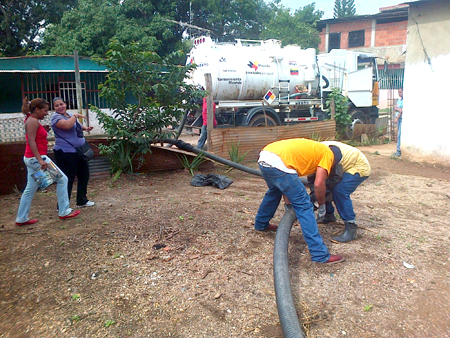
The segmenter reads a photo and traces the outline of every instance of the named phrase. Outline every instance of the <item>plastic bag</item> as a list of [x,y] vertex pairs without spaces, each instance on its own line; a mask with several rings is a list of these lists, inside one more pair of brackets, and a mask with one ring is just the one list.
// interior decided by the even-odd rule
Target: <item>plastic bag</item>
[[234,182],[229,178],[228,177],[221,175],[213,174],[210,174],[206,175],[195,175],[191,181],[191,185],[194,186],[199,187],[211,185],[214,187],[221,189],[224,189],[231,185]]
[[38,169],[36,172],[31,175],[37,183],[39,188],[42,190],[44,190],[57,181],[62,177],[62,174],[57,166],[52,162],[49,162],[46,170]]

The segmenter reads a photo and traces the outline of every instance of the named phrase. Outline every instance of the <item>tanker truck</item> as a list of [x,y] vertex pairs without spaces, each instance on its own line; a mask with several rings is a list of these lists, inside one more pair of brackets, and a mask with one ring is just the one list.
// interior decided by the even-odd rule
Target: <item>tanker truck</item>
[[[194,45],[187,58],[187,63],[197,65],[196,69],[191,73],[188,81],[192,84],[205,87],[205,74],[210,73],[212,81],[212,98],[216,104],[216,118],[219,126],[257,126],[266,125],[271,126],[308,121],[315,121],[323,118],[321,92],[315,49],[302,49],[297,46],[287,46],[282,48],[280,42],[276,40],[257,41],[237,39],[234,43],[214,43],[210,37],[204,37],[194,38]],[[191,125],[201,125],[201,115],[197,112],[191,120]]]
[[[205,74],[211,74],[212,85],[211,96],[216,105],[216,118],[219,126],[270,126],[281,125],[322,120],[328,113],[324,112],[325,94],[330,90],[329,81],[326,76],[321,76],[321,69],[315,49],[311,48],[305,49],[293,45],[282,47],[279,40],[248,40],[238,39],[233,43],[216,43],[210,37],[204,36],[193,39],[193,47],[188,55],[186,63],[198,66],[189,75],[188,83],[205,87]],[[192,113],[188,123],[193,126],[200,126],[202,122],[200,110]],[[323,55],[321,58],[323,66],[328,65]],[[340,73],[335,70],[334,74],[342,74],[346,76],[347,72]]]
[[353,129],[356,124],[374,124],[379,115],[378,105],[379,101],[379,77],[376,56],[373,54],[351,50],[333,49],[328,53],[318,54],[318,63],[321,75],[327,79],[329,84],[327,88],[323,88],[323,99],[326,99],[332,88],[340,88],[344,96],[348,97],[348,102],[349,106],[348,113],[351,115],[352,121],[346,132],[348,138],[352,138]]

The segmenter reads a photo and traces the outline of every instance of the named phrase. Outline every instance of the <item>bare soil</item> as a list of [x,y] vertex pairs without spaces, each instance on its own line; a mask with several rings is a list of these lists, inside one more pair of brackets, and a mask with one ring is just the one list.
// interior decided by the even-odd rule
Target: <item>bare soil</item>
[[[272,256],[275,233],[254,232],[252,222],[267,187],[262,179],[235,170],[225,173],[225,167],[217,166],[214,172],[228,175],[235,182],[224,191],[210,186],[199,188],[190,186],[191,175],[184,171],[123,176],[116,182],[106,179],[91,180],[88,197],[97,203],[94,207],[84,209],[78,218],[60,221],[54,208],[56,200],[54,187],[45,193],[39,191],[33,202],[31,217],[40,219],[36,225],[20,228],[13,225],[20,196],[16,194],[1,196],[0,234],[0,337],[282,337],[275,300]],[[358,219],[358,240],[345,244],[332,244],[329,237],[343,228],[343,222],[318,226],[330,252],[345,255],[345,263],[328,266],[312,263],[299,226],[292,228],[289,249],[291,283],[298,313],[309,337],[450,337],[450,170],[366,153],[373,168],[373,174],[352,196]],[[281,204],[273,222],[279,222],[284,212]]]

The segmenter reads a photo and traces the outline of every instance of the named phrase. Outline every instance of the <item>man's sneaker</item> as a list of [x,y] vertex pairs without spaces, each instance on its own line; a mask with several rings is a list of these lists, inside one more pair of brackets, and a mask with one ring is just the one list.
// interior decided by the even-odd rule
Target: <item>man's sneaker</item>
[[83,205],[77,205],[78,208],[86,207],[90,207],[95,205],[95,202],[89,201]]
[[316,221],[317,221],[318,224],[324,224],[336,222],[336,218],[334,214],[324,214],[326,215],[322,217],[318,217]]

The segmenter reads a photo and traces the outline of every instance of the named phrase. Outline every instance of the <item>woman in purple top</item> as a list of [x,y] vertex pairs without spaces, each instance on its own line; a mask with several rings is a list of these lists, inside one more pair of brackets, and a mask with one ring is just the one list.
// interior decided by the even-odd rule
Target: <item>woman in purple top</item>
[[77,207],[85,207],[92,206],[96,203],[88,200],[87,195],[87,187],[89,179],[89,166],[87,161],[80,159],[75,148],[84,144],[85,140],[83,132],[92,130],[92,127],[87,127],[81,124],[76,120],[79,118],[86,118],[82,115],[78,114],[69,114],[67,111],[67,105],[61,97],[54,97],[53,102],[55,112],[51,120],[51,126],[55,135],[54,155],[56,164],[65,174],[68,178],[68,182],[67,186],[70,199],[75,176],[78,180],[77,191]]

